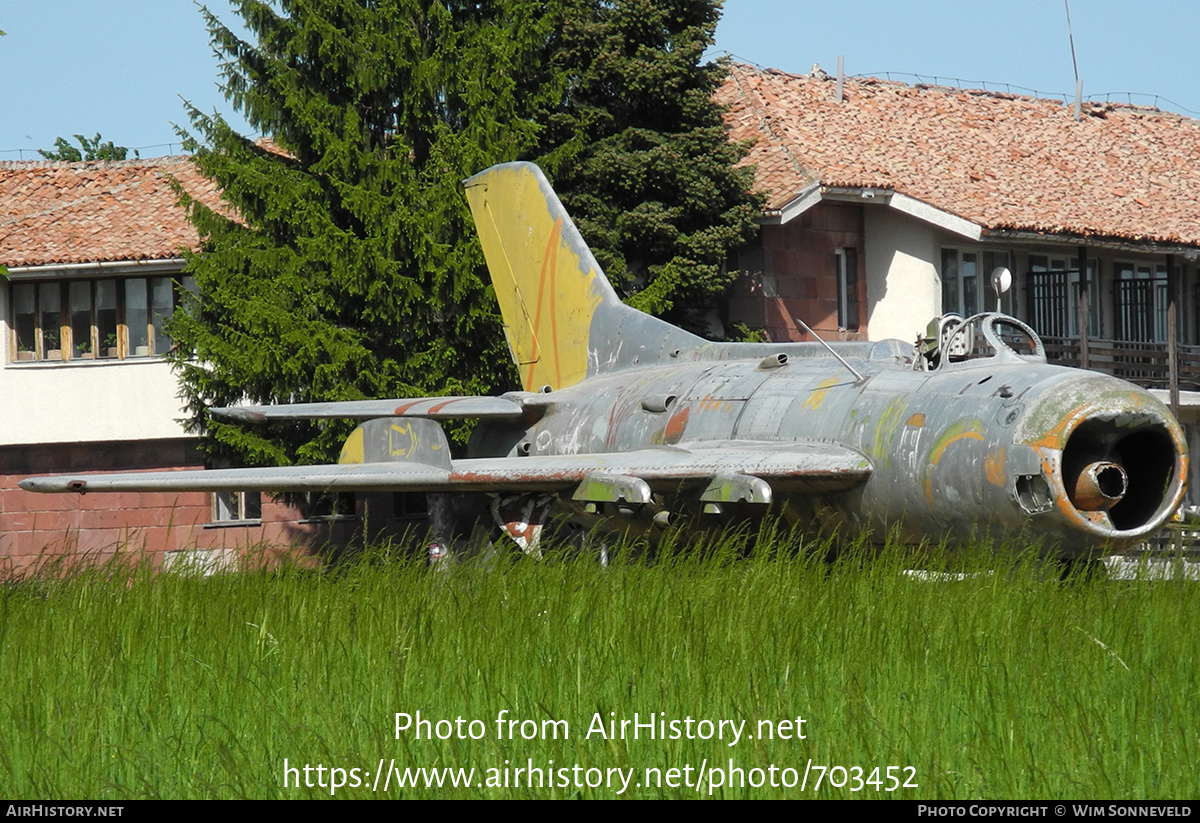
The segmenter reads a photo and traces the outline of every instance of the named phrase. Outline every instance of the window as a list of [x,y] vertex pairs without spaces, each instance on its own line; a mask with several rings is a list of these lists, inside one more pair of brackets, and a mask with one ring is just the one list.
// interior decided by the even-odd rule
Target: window
[[1013,315],[1015,309],[1012,289],[1004,294],[998,304],[991,283],[991,274],[999,267],[1011,268],[1011,258],[1009,252],[992,250],[970,251],[952,248],[942,248],[942,313],[955,312],[964,317],[986,311],[998,311]]
[[299,504],[303,517],[303,521],[320,521],[350,519],[357,517],[356,496],[354,492],[329,492],[325,493],[312,492],[305,494],[305,499]]
[[212,523],[217,524],[227,524],[261,520],[262,514],[261,492],[223,492],[212,492]]
[[[1031,325],[1042,335],[1062,337],[1079,337],[1078,310],[1081,291],[1080,272],[1076,261],[1039,255],[1030,255],[1029,260],[1030,271],[1027,276]],[[1096,259],[1089,259],[1087,263],[1088,297],[1088,337],[1100,337],[1098,268]]]
[[1168,282],[1166,266],[1143,263],[1134,263],[1117,261],[1115,265],[1114,302],[1117,339],[1124,341],[1155,342],[1166,342],[1167,332]]
[[12,333],[10,343],[10,359],[14,361],[57,361],[136,358],[165,354],[173,345],[163,326],[178,305],[180,289],[194,289],[193,278],[185,276],[177,280],[170,277],[24,282],[12,283]]
[[392,497],[393,503],[393,516],[397,518],[410,519],[428,519],[428,504],[426,492],[394,492]]
[[859,326],[857,260],[857,250],[851,247],[835,250],[835,268],[837,281],[838,328],[855,332]]

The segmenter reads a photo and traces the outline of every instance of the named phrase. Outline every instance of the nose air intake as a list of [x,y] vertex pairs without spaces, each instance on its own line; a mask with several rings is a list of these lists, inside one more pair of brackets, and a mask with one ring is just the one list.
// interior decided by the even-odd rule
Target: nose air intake
[[1166,422],[1152,414],[1126,415],[1095,418],[1084,421],[1070,434],[1063,453],[1063,479],[1072,503],[1078,510],[1088,512],[1107,511],[1112,527],[1119,531],[1135,530],[1168,516],[1165,509],[1172,506],[1182,479],[1179,475],[1177,444]]

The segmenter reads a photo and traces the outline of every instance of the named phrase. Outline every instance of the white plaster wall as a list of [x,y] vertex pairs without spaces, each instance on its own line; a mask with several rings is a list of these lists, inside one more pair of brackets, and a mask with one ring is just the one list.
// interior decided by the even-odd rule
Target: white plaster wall
[[941,302],[940,267],[940,231],[933,226],[885,207],[869,207],[864,210],[864,245],[869,339],[873,341],[894,338],[911,343],[923,332],[928,322],[940,313]]
[[184,416],[176,379],[169,365],[158,358],[132,359],[118,362],[32,363],[10,363],[10,324],[9,289],[0,281],[0,445],[125,440],[145,440],[188,436],[176,419]]
[[[156,358],[115,363],[46,364],[5,364],[0,370],[0,445],[122,440],[145,440],[187,436],[176,420],[183,416],[177,382],[169,365]],[[2,357],[6,360],[9,338],[6,325]]]

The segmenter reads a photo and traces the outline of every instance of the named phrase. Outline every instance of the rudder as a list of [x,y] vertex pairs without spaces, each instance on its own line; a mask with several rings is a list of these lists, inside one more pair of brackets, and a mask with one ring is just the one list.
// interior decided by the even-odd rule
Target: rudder
[[622,304],[540,169],[535,164],[520,162],[497,165],[471,177],[464,184],[500,307],[509,346],[525,389],[536,392],[546,386],[556,389],[576,384],[587,376],[589,331],[598,306]]

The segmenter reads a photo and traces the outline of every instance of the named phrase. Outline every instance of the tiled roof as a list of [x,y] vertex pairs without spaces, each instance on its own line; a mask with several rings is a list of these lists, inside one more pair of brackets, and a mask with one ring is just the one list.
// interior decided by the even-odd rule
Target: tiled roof
[[195,198],[214,206],[219,202],[215,185],[201,176],[187,156],[113,162],[0,162],[0,264],[12,267],[111,261],[168,259],[180,256],[180,248],[197,248],[199,240],[168,181],[173,177]]
[[835,100],[835,79],[787,74],[735,64],[716,97],[729,108],[725,117],[733,139],[758,141],[746,162],[757,164],[757,184],[768,194],[769,208],[779,209],[809,185],[891,189],[992,230],[1014,230],[1200,246],[1200,121],[1150,108],[1085,103],[1080,121],[1062,101],[944,87],[913,86],[873,79],[845,79],[843,103]]

